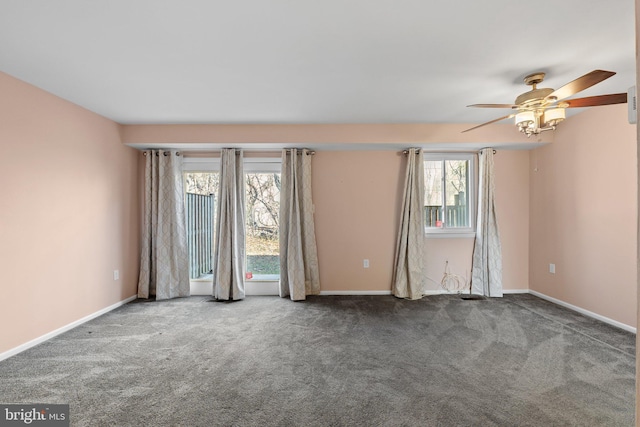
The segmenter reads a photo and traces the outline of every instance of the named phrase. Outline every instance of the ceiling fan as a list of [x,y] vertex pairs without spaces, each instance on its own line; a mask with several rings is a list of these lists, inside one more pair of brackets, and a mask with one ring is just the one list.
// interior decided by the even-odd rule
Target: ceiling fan
[[506,119],[515,118],[515,123],[519,130],[528,137],[549,130],[555,130],[558,123],[565,119],[565,108],[574,108],[618,104],[627,102],[627,93],[620,93],[571,99],[567,99],[575,94],[603,81],[616,74],[615,72],[599,70],[595,70],[572,81],[556,90],[549,88],[538,88],[537,85],[544,81],[545,72],[537,72],[524,77],[524,83],[532,87],[531,90],[518,96],[513,104],[474,104],[467,107],[492,108],[508,108],[516,111],[508,115],[498,118],[463,131],[467,132]]

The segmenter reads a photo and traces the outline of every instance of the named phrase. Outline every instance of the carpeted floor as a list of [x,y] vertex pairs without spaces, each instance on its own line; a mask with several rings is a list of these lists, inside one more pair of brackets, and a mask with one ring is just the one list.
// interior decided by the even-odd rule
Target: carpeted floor
[[448,294],[411,302],[388,296],[321,296],[297,303],[275,297],[252,297],[233,303],[215,302],[205,296],[158,302],[133,302],[0,363],[0,403],[70,403],[71,426],[547,426],[630,426],[634,424],[635,336],[529,295],[508,295],[501,299],[466,301]]

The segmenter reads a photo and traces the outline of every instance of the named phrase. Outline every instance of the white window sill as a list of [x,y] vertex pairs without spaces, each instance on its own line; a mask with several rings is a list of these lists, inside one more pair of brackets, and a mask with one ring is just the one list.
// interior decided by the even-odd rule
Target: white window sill
[[264,275],[256,274],[250,279],[246,279],[245,277],[245,282],[255,281],[260,282],[279,282],[280,280],[280,276],[278,275]]
[[476,232],[464,232],[442,231],[427,231],[424,236],[429,239],[435,238],[436,239],[440,239],[445,238],[443,239],[454,238],[476,238]]
[[[279,282],[280,280],[279,275],[255,275],[250,279],[245,278],[245,282]],[[213,276],[210,274],[194,279],[190,279],[191,282],[210,282],[213,280]]]
[[190,282],[208,282],[212,281],[213,277],[212,274],[210,274],[194,279],[190,279]]

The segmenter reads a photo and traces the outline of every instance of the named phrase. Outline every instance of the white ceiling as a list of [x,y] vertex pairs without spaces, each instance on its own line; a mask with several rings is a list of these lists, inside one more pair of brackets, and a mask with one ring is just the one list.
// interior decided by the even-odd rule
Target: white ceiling
[[471,103],[510,103],[527,88],[521,79],[535,70],[548,72],[544,87],[556,88],[594,69],[612,70],[619,74],[579,94],[586,96],[625,91],[635,83],[634,0],[539,0],[532,2],[505,0],[225,0],[0,0],[0,70],[121,123],[479,123],[504,115],[509,111],[465,108]]

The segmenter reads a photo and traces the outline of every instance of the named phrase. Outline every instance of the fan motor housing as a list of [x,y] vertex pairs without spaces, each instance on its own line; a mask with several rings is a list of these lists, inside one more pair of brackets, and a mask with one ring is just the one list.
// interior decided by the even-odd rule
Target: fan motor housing
[[538,89],[536,88],[522,94],[517,97],[514,103],[519,106],[521,105],[532,106],[540,105],[544,103],[546,97],[551,94],[554,90],[550,88],[542,88]]

